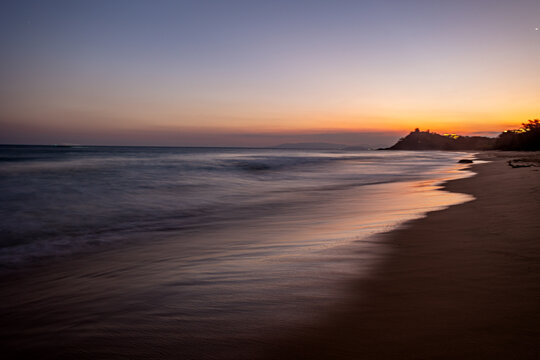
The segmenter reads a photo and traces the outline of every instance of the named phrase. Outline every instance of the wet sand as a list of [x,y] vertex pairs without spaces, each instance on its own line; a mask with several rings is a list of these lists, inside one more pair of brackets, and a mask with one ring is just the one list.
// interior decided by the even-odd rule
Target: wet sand
[[540,167],[510,168],[508,160],[521,158],[532,154],[491,152],[478,155],[491,162],[472,166],[477,176],[452,181],[445,185],[447,190],[475,195],[476,200],[431,213],[425,218],[410,222],[400,229],[382,236],[393,245],[394,251],[371,279],[357,282],[357,300],[336,311],[320,326],[299,331],[297,335],[274,349],[269,358],[306,359],[537,359],[540,355]]

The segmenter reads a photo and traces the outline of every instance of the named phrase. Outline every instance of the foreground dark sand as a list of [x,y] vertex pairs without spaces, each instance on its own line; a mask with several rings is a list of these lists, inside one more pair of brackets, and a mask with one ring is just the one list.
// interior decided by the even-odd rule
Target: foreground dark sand
[[452,181],[445,186],[447,190],[475,195],[477,200],[432,213],[428,217],[411,222],[408,226],[383,236],[394,246],[395,251],[372,279],[358,283],[358,301],[343,309],[337,309],[325,324],[313,329],[307,329],[272,353],[269,358],[317,359],[540,359],[540,167],[512,168],[506,164],[508,160],[523,157],[520,153],[484,153],[479,156],[493,162],[474,165],[475,177]]

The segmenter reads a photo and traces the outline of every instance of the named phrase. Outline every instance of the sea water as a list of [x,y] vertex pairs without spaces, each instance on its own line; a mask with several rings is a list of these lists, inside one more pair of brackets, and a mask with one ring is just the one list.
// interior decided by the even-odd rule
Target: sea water
[[[37,352],[59,336],[63,339],[57,354],[76,355],[82,349],[91,357],[179,355],[185,358],[251,358],[256,348],[277,333],[314,321],[346,298],[346,281],[370,274],[390,247],[374,235],[392,229],[427,212],[472,199],[466,195],[441,192],[439,182],[466,175],[456,160],[473,155],[454,152],[355,151],[216,148],[2,146],[0,150],[0,272],[4,274],[3,291],[6,295],[0,311],[11,337],[26,339]],[[14,287],[8,278],[15,272],[23,280]],[[35,318],[45,319],[41,327],[35,326]]]

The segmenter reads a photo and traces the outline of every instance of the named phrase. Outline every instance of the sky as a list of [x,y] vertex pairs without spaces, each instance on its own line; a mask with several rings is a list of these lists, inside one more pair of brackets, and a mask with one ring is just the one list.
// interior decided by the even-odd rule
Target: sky
[[0,8],[0,143],[21,144],[171,145],[184,146],[269,146],[285,142],[325,142],[379,145],[389,144],[416,127],[442,133],[482,134],[492,136],[540,115],[540,0],[397,1],[239,0],[152,1],[124,0],[14,1],[2,0]]

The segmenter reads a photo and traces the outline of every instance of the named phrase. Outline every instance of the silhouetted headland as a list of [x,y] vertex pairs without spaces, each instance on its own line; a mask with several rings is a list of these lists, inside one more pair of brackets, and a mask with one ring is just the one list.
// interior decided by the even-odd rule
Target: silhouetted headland
[[474,150],[478,151],[485,150],[494,150],[535,151],[540,150],[540,120],[534,119],[522,124],[519,129],[507,130],[501,133],[497,138],[493,138],[480,136],[466,136],[454,134],[439,134],[428,131],[422,131],[418,128],[411,132],[405,137],[401,138],[395,145],[383,150],[446,150],[451,151]]
[[442,135],[428,131],[421,131],[417,128],[416,130],[410,133],[405,137],[400,139],[397,143],[387,149],[390,150],[447,150],[451,151],[468,150],[484,150],[493,149],[496,140],[493,138],[478,136],[464,136],[452,134],[446,134]]

